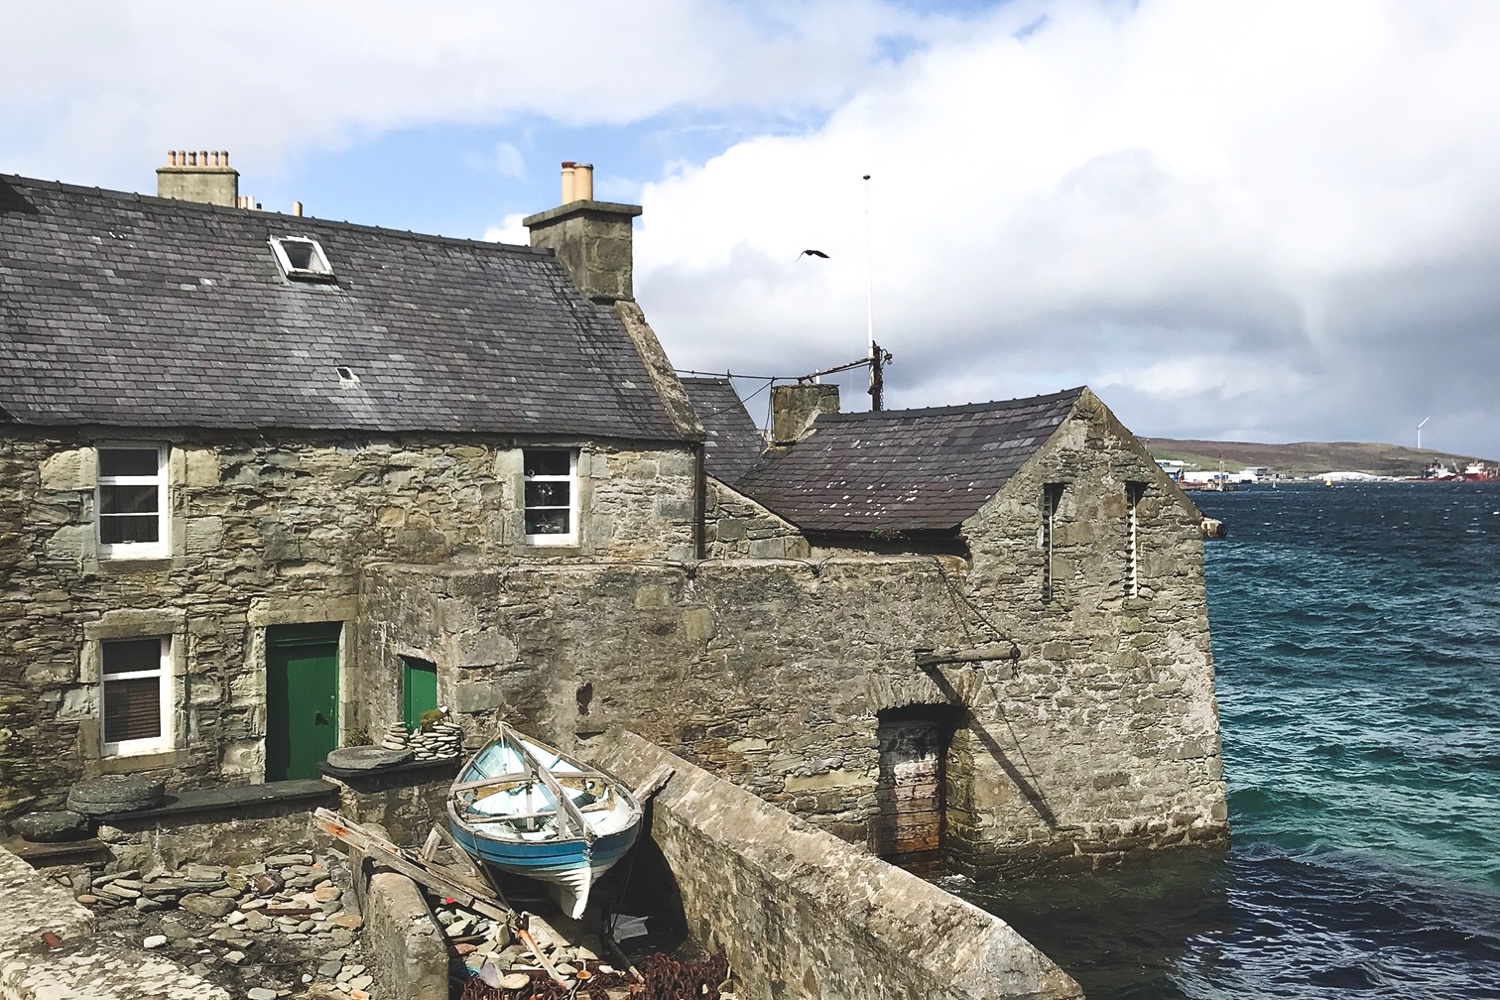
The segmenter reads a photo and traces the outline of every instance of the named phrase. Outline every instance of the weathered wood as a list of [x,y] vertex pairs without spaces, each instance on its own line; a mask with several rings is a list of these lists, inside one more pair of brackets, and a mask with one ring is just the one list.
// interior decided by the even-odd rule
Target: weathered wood
[[915,662],[920,667],[929,667],[952,663],[977,663],[1004,660],[1019,660],[1021,652],[1016,644],[1008,642],[998,642],[963,650],[946,648],[914,650]]
[[564,978],[547,958],[530,933],[525,927],[518,926],[516,930],[517,935],[540,965],[555,982],[566,988],[572,985],[568,980]]
[[511,922],[515,920],[515,912],[504,904],[494,888],[432,862],[422,860],[412,853],[324,808],[318,808],[314,814],[314,823],[326,833],[369,855],[378,862],[444,896],[493,919]]
[[598,836],[584,819],[578,807],[559,784],[547,768],[543,767],[520,738],[507,724],[500,723],[500,736],[509,739],[527,768],[544,783],[555,798],[557,806],[555,815],[566,818],[585,842],[591,844]]
[[880,758],[880,771],[875,792],[878,813],[871,822],[871,839],[879,855],[900,862],[941,850],[945,821],[944,788],[944,760],[946,741],[942,724],[931,717],[883,721],[877,733]]
[[438,826],[435,825],[430,831],[418,856],[424,861],[428,862],[432,861],[442,841]]

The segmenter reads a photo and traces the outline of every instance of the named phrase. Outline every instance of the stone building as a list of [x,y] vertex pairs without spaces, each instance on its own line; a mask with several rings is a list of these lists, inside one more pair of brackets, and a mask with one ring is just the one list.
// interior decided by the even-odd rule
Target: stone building
[[1087,388],[1019,401],[923,410],[841,414],[831,386],[779,386],[768,448],[726,380],[677,379],[631,294],[631,207],[593,201],[582,167],[560,207],[528,218],[534,249],[446,239],[239,209],[226,155],[217,173],[184,186],[182,165],[162,174],[161,199],[0,177],[0,580],[0,808],[52,802],[78,774],[153,770],[180,786],[269,781],[304,773],[337,741],[379,731],[441,701],[477,735],[501,717],[571,747],[614,725],[629,727],[848,839],[912,862],[945,853],[977,869],[1029,860],[1082,865],[1144,847],[1220,840],[1227,834],[1203,585],[1199,512]]

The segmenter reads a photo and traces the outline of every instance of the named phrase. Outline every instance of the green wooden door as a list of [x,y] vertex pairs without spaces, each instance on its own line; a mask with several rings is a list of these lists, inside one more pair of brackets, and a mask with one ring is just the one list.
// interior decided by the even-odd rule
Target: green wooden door
[[431,662],[411,657],[402,657],[402,687],[403,721],[408,731],[419,726],[422,713],[437,708],[437,676],[436,665]]
[[307,625],[269,626],[266,637],[267,689],[266,724],[266,781],[318,777],[318,765],[338,744],[338,661],[341,623],[320,623]]

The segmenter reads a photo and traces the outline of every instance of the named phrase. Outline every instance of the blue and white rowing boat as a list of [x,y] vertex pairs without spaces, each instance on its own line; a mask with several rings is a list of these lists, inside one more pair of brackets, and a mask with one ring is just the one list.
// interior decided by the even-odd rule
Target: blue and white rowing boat
[[642,811],[633,793],[616,777],[589,767],[540,742],[520,734],[502,722],[499,734],[469,759],[452,786],[447,805],[450,829],[457,843],[476,861],[500,870],[547,882],[562,909],[571,917],[580,918],[587,904],[592,884],[630,849],[638,835]]

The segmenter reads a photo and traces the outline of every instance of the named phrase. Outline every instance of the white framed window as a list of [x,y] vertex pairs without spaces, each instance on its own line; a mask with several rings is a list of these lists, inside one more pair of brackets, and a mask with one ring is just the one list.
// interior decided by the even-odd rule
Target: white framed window
[[336,279],[331,266],[320,244],[315,240],[304,237],[271,237],[269,241],[280,268],[289,279],[305,281],[330,282]]
[[577,477],[578,451],[573,449],[523,449],[525,542],[534,545],[569,545],[578,543],[578,488]]
[[168,555],[168,524],[167,447],[152,445],[100,446],[98,453],[96,520],[100,556],[107,559],[160,558]]
[[103,753],[108,756],[122,756],[163,751],[172,748],[172,695],[171,638],[167,636],[103,640],[100,645],[101,721]]

